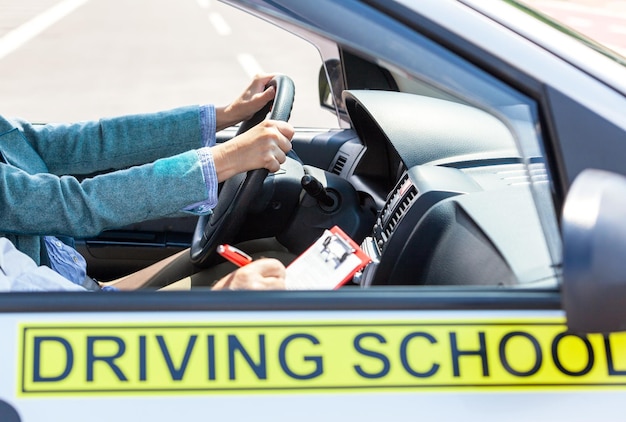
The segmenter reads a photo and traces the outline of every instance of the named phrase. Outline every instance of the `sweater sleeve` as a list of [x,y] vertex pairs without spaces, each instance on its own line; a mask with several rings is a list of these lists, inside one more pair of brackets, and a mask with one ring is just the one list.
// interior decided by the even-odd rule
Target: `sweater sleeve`
[[71,124],[57,124],[35,125],[19,120],[14,122],[43,161],[50,173],[58,175],[84,175],[114,169],[120,169],[151,162],[163,157],[167,157],[204,146],[202,140],[203,136],[202,119],[199,106],[189,106],[162,112],[132,115]]
[[95,235],[104,230],[151,219],[164,217],[178,213],[189,205],[207,200],[209,194],[197,152],[193,150],[145,164],[80,180],[70,176],[57,176],[49,173],[29,174],[13,166],[0,163],[0,207],[3,217],[0,221],[0,232],[27,235],[63,235],[82,237]]

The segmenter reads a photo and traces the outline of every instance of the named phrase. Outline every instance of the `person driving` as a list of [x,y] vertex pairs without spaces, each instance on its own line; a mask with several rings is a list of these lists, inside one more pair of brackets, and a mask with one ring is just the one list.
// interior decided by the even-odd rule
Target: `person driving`
[[[266,120],[227,142],[216,145],[216,132],[247,119],[275,97],[275,88],[266,87],[274,74],[257,75],[241,94],[229,105],[220,108],[212,105],[191,106],[155,113],[125,116],[71,124],[35,125],[23,120],[0,117],[0,234],[31,259],[36,267],[47,266],[66,279],[84,288],[95,290],[100,286],[86,274],[85,261],[64,237],[86,237],[96,235],[105,230],[147,220],[187,213],[202,215],[210,212],[217,202],[217,184],[236,174],[259,168],[277,171],[291,148],[293,129],[287,122]],[[263,277],[264,262],[239,270],[216,283],[215,288],[275,288],[281,284],[251,281],[250,273],[256,271]]]

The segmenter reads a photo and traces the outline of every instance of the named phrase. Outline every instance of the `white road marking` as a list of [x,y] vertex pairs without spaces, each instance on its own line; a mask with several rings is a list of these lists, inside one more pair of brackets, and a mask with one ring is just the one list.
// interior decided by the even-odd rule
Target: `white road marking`
[[208,13],[209,20],[218,34],[224,36],[230,35],[232,31],[231,28],[221,14],[217,13]]
[[239,63],[242,67],[250,79],[256,75],[260,73],[264,73],[260,65],[252,55],[246,53],[242,53],[237,55],[237,59]]
[[27,22],[7,33],[0,39],[0,59],[5,57],[38,35],[46,29],[55,23],[71,13],[76,9],[87,2],[89,0],[64,0],[47,10],[36,16]]

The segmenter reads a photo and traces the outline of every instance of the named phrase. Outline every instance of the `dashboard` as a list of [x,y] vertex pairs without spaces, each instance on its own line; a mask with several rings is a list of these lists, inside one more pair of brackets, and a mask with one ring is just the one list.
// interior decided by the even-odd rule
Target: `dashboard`
[[378,211],[370,231],[362,241],[362,247],[374,262],[364,270],[359,282],[364,287],[380,285],[427,285],[532,286],[554,278],[554,271],[530,187],[529,170],[533,173],[533,181],[546,181],[545,168],[539,157],[528,165],[520,157],[510,131],[501,121],[485,111],[451,101],[417,95],[385,91],[364,90],[344,92],[346,108],[362,148],[347,147],[338,152],[344,173],[355,188],[372,197]]

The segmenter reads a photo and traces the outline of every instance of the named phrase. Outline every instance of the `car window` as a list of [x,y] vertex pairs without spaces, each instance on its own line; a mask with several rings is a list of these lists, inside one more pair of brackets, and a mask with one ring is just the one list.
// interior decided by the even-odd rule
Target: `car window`
[[[544,260],[530,260],[521,264],[532,284],[547,281],[549,286],[557,278],[561,260],[561,244],[554,201],[554,189],[544,150],[538,104],[534,99],[504,82],[500,79],[416,31],[409,33],[399,26],[393,29],[390,25],[380,31],[385,33],[386,45],[394,45],[394,52],[373,47],[366,54],[378,57],[377,63],[392,75],[400,91],[459,103],[488,113],[506,126],[519,155],[515,162],[500,158],[493,160],[485,155],[478,159],[481,163],[436,161],[431,163],[456,168],[469,175],[487,192],[505,191],[511,187],[521,190],[527,199],[526,204],[533,203],[532,208],[520,215],[518,220],[502,221],[503,225],[523,227],[532,218],[533,231],[541,234],[525,245],[529,253],[533,250],[545,250]],[[529,232],[495,228],[490,239],[503,254],[516,240],[533,238]],[[506,195],[495,194],[491,196],[486,194],[481,207],[506,208]],[[411,2],[402,2],[409,8],[414,7]],[[471,197],[480,198],[477,194],[467,195],[469,202]],[[412,52],[409,54],[397,54],[399,51]],[[377,28],[372,28],[371,33],[376,35]],[[490,211],[480,210],[485,216]],[[491,223],[498,218],[495,213]]]
[[[147,111],[206,101],[224,104],[238,94],[255,72],[276,70],[291,75],[296,83],[296,108],[291,122],[297,126],[337,128],[337,118],[319,106],[317,89],[320,65],[324,62],[337,109],[351,127],[334,139],[299,139],[306,146],[321,146],[318,152],[332,150],[324,169],[352,183],[358,203],[376,223],[366,228],[374,245],[384,245],[399,219],[394,210],[408,190],[407,177],[421,181],[451,183],[434,188],[456,197],[441,203],[444,217],[455,222],[438,226],[437,217],[421,226],[422,233],[415,234],[412,227],[403,227],[407,239],[395,237],[405,256],[387,252],[389,271],[378,268],[375,277],[389,284],[423,284],[520,286],[555,285],[561,261],[561,245],[553,197],[554,188],[543,145],[539,105],[528,95],[427,36],[396,21],[373,21],[366,35],[386,42],[343,45],[342,38],[303,29],[304,36],[312,35],[316,48],[299,38],[230,7],[213,2],[188,0],[177,4],[176,13],[184,14],[184,27],[177,24],[178,19],[158,7],[126,6],[124,15],[117,13],[122,6],[114,2],[94,3],[88,1],[37,36],[2,57],[0,92],[8,92],[7,111],[37,121],[89,119],[107,115]],[[354,103],[374,98],[381,94],[384,116],[400,103],[393,94],[404,94],[461,107],[444,107],[449,114],[437,116],[446,144],[430,143],[429,133],[413,125],[421,116],[419,112],[387,129],[382,120],[373,124],[347,112],[342,99],[349,95]],[[378,73],[363,72],[358,79],[364,86],[351,85],[362,61],[376,65],[394,82],[383,89],[369,89],[367,78]],[[447,130],[459,125],[457,109],[470,124],[475,115],[488,123],[477,136],[466,126],[460,130],[471,137],[447,136]],[[343,170],[334,171],[345,150],[353,161]],[[407,263],[419,269],[419,274],[394,269]],[[26,70],[11,74],[18,84],[12,84],[7,69],[12,67]],[[379,129],[390,131],[372,142]],[[492,151],[492,141],[507,146]],[[333,141],[342,142],[346,141],[333,152]],[[423,264],[416,265],[419,246]],[[37,67],[24,65],[36,57]],[[357,114],[366,107],[352,106]],[[394,139],[393,133],[411,134]],[[424,111],[433,110],[423,101]],[[404,2],[408,11],[414,3]],[[347,7],[339,2],[332,7]],[[482,262],[496,263],[491,268]]]
[[278,72],[290,75],[296,84],[298,96],[292,114],[292,123],[301,126],[322,127],[337,126],[337,118],[319,107],[317,83],[321,59],[314,47],[299,38],[227,5],[207,0],[189,0],[158,6],[146,1],[129,3],[119,0],[103,2],[79,1],[61,3],[50,0],[40,0],[25,7],[21,2],[9,1],[0,2],[0,93],[3,115],[21,117],[37,122],[85,120],[124,114],[156,111],[189,104],[210,103],[225,105],[241,92],[253,75],[259,72]]

